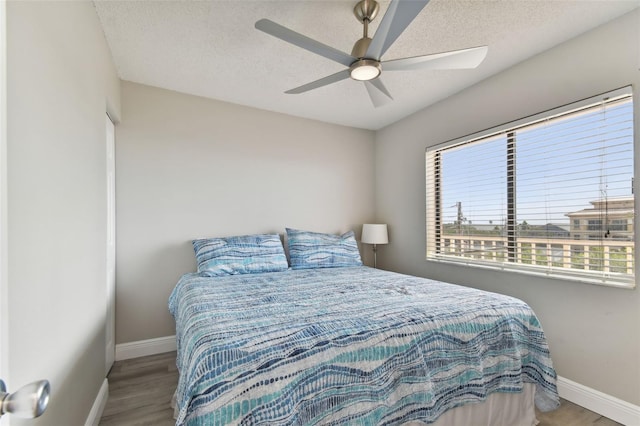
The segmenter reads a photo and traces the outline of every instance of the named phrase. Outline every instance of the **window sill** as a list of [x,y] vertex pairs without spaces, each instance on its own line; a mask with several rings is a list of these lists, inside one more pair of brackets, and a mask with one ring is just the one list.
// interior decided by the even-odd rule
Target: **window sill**
[[427,257],[426,260],[431,262],[462,266],[496,271],[511,272],[531,276],[571,282],[609,287],[630,290],[635,289],[636,285],[635,280],[635,276],[623,275],[625,276],[612,274],[605,276],[601,274],[577,273],[574,270],[569,273],[540,266],[519,264],[513,265],[508,263],[486,262],[440,255],[436,257]]

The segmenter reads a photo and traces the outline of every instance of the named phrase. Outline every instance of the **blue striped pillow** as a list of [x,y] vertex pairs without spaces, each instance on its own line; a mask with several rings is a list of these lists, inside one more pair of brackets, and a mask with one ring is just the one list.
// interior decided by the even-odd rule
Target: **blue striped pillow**
[[288,269],[288,265],[281,240],[278,234],[263,234],[257,235],[236,236],[223,238],[196,239],[192,241],[197,262],[198,272],[206,276],[219,276],[240,274],[283,271]]
[[338,267],[361,266],[362,263],[354,232],[350,231],[341,235],[336,235],[304,231],[286,228],[291,265],[292,269],[300,269],[323,268]]

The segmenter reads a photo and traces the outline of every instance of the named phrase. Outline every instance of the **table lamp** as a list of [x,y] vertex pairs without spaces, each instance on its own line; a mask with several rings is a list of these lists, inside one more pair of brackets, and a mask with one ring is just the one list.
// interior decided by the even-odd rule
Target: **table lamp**
[[377,244],[388,244],[388,239],[387,224],[363,224],[361,242],[367,244],[373,244],[374,262],[374,267],[377,268]]

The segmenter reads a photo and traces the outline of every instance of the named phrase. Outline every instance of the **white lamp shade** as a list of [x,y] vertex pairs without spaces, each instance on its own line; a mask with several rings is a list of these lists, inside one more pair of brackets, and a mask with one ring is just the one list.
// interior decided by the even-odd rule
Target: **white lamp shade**
[[368,244],[387,244],[388,242],[387,224],[363,224],[361,242]]

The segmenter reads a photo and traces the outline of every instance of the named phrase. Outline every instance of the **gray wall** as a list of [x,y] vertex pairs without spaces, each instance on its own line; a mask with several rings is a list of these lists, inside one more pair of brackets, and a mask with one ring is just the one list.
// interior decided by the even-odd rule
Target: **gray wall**
[[11,418],[11,424],[72,425],[84,424],[105,376],[106,252],[106,174],[105,113],[109,110],[116,118],[119,114],[119,81],[92,2],[25,2],[7,1],[7,123],[8,291],[9,377],[5,377],[12,391],[35,379],[48,378],[53,389],[48,411],[35,421]]
[[434,278],[516,296],[528,302],[538,314],[548,336],[554,362],[560,376],[635,404],[640,404],[640,289],[625,290],[463,267],[425,262],[425,188],[424,155],[426,147],[633,83],[635,100],[636,157],[640,151],[640,91],[640,57],[640,10],[636,11],[524,62],[502,73],[376,133],[376,218],[389,224],[391,244],[380,248],[379,261],[382,267],[406,273]]
[[336,233],[353,229],[359,234],[362,223],[372,220],[374,212],[374,136],[373,132],[312,121],[131,83],[122,82],[123,120],[117,128],[116,146],[117,190],[117,271],[116,338],[118,343],[136,341],[175,334],[175,324],[167,309],[167,299],[180,276],[196,268],[191,242],[192,238],[270,232],[283,234],[285,227]]

